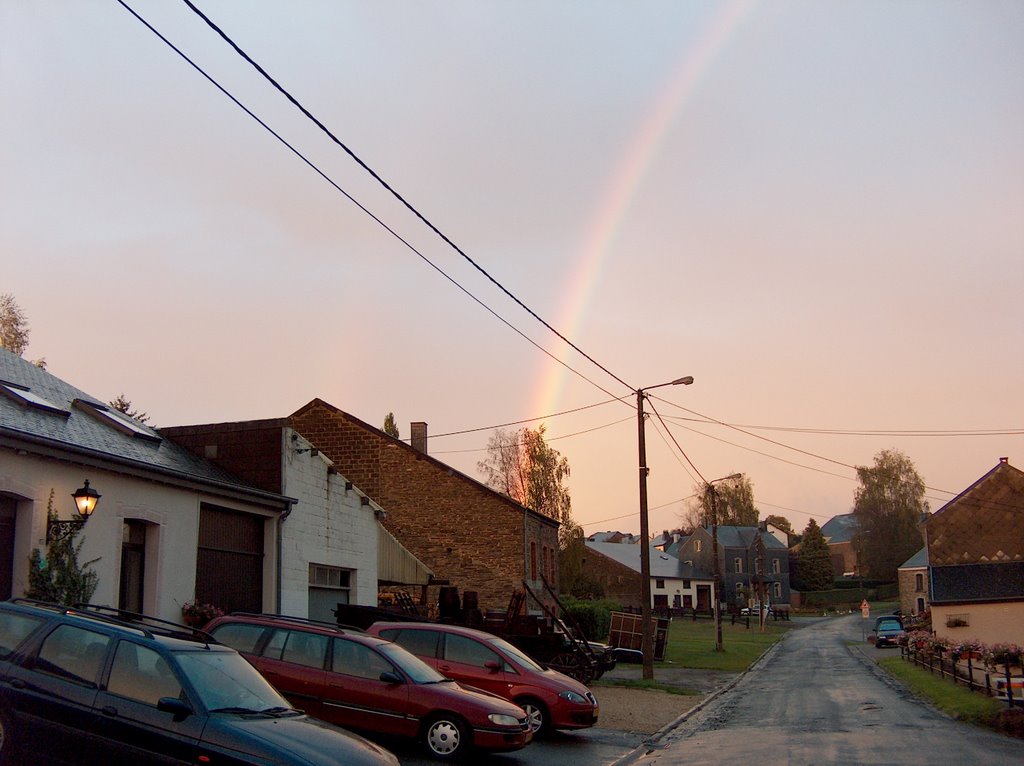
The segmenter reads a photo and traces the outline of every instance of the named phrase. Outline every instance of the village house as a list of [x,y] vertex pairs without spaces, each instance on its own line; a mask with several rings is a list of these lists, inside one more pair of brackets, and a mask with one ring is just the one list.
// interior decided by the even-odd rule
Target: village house
[[[789,549],[777,537],[758,527],[717,526],[719,570],[721,581],[721,598],[726,610],[736,610],[754,604],[763,597],[771,604],[790,603]],[[711,528],[699,527],[678,548],[678,558],[685,564],[689,564],[699,571],[713,572],[713,537]]]
[[432,572],[405,549],[380,523],[387,512],[344,476],[326,455],[295,431],[287,418],[164,428],[160,432],[260,489],[277,491],[296,499],[292,508],[281,520],[278,540],[280,567],[280,601],[274,612],[334,622],[337,604],[377,606],[380,586],[403,586],[415,591],[428,585]]
[[1003,642],[1024,644],[1024,472],[1010,465],[1008,458],[1002,458],[994,468],[927,519],[924,523],[930,580],[930,599],[933,629],[938,636],[953,640],[974,639],[987,643]]
[[927,547],[924,547],[899,567],[897,576],[900,601],[900,610],[902,614],[918,616],[929,608],[929,585]]
[[[88,562],[98,578],[93,602],[181,622],[183,605],[195,599],[228,608],[254,611],[273,610],[278,605],[279,528],[295,502],[294,498],[248,484],[222,468],[198,456],[156,430],[129,417],[7,350],[0,349],[0,598],[23,596],[29,588],[29,559],[34,549],[46,555],[48,535],[77,533],[75,540],[81,542],[80,563]],[[87,522],[76,521],[72,492],[89,489],[100,497]],[[50,497],[59,525],[48,524]]]
[[860,572],[856,551],[853,544],[853,538],[858,529],[858,523],[854,513],[836,515],[821,527],[821,532],[827,543],[833,570],[833,574],[836,578],[857,576]]
[[476,594],[480,610],[505,610],[515,590],[521,590],[524,581],[542,597],[544,579],[557,591],[558,579],[558,522],[520,504],[427,454],[427,423],[412,423],[411,445],[393,437],[322,400],[316,398],[289,417],[290,426],[335,463],[337,469],[387,512],[382,522],[391,534],[434,574],[435,580]]
[[[713,578],[709,570],[701,571],[671,555],[650,546],[651,607],[660,613],[673,609],[695,609],[699,611],[710,611],[713,603]],[[640,545],[608,542],[592,542],[588,540],[582,571],[601,584],[606,598],[616,601],[625,607],[638,609],[642,606]]]

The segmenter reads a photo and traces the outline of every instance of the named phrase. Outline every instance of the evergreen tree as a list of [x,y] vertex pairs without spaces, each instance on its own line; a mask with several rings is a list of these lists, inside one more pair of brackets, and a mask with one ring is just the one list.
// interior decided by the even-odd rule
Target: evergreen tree
[[393,412],[389,412],[385,418],[382,430],[387,434],[395,438],[400,438],[399,430],[395,420]]
[[11,293],[0,294],[0,346],[18,355],[22,356],[28,345],[29,329],[27,318]]
[[141,412],[134,407],[131,401],[126,398],[123,391],[117,398],[109,403],[114,409],[144,424],[148,422],[149,418],[147,413]]
[[808,591],[827,590],[833,585],[833,572],[830,554],[827,543],[820,528],[812,518],[803,533],[798,556],[797,567],[797,573],[801,588]]

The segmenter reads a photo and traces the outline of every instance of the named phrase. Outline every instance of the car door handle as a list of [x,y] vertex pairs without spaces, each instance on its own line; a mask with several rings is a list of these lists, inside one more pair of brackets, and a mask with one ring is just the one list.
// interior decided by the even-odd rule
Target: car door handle
[[101,713],[105,716],[113,718],[118,716],[118,712],[116,708],[112,706],[105,706],[101,709]]

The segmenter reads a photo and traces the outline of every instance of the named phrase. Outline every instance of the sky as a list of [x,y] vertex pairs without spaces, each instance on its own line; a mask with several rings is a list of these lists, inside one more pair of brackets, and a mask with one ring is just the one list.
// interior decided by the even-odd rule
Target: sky
[[[626,2],[537,0],[313,1],[193,0],[248,54],[468,257],[444,242],[293,106],[181,1],[131,0],[125,2],[288,144],[270,133],[115,0],[4,0],[0,7],[0,293],[12,293],[30,323],[29,359],[45,358],[51,373],[108,402],[123,393],[156,427],[282,417],[318,397],[378,427],[392,411],[406,439],[411,421],[428,422],[430,454],[475,478],[496,425],[544,425],[550,445],[568,459],[574,519],[587,531],[639,531],[637,391],[690,375],[695,383],[650,391],[646,437],[651,532],[673,528],[697,484],[741,471],[751,481],[760,515],[782,514],[798,529],[852,510],[857,471],[884,449],[899,449],[915,463],[934,511],[1005,458],[1024,467],[1024,8],[1018,0]],[[576,347],[549,330],[495,282]]]

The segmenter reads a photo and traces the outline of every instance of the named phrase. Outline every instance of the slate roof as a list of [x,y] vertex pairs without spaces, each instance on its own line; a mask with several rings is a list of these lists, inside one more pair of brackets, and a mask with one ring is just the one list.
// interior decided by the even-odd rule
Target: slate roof
[[898,567],[898,569],[908,569],[927,568],[929,563],[928,558],[927,548],[923,547],[903,564]]
[[931,595],[930,600],[932,604],[982,603],[989,602],[1024,601],[1024,562],[933,567],[931,571]]
[[0,348],[0,443],[44,454],[65,456],[74,455],[95,465],[192,481],[251,497],[283,508],[289,502],[288,498],[251,487],[224,470],[163,436],[157,430],[114,411],[106,404],[9,351]]
[[839,515],[832,518],[821,527],[821,531],[827,542],[831,544],[840,543],[851,542],[858,529],[858,524],[854,513]]
[[[677,558],[668,555],[652,547],[650,559],[651,576],[655,578],[676,579],[711,579],[711,574],[699,571],[689,564],[685,564]],[[588,549],[595,551],[637,572],[641,571],[640,552],[640,545],[625,545],[613,543],[597,543],[588,541],[586,544]]]
[[[755,538],[759,530],[754,526],[717,526],[717,537],[719,545],[726,548],[738,548],[749,549],[754,543]],[[769,533],[761,532],[761,536],[766,550],[776,549],[781,550],[788,550],[787,546]]]

